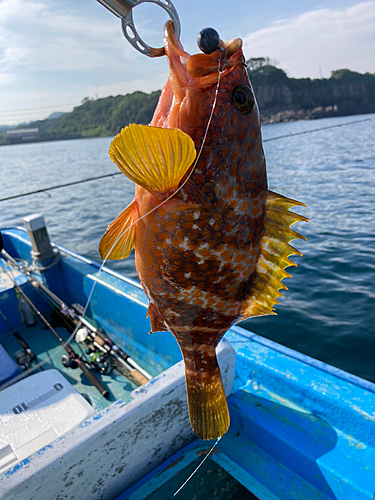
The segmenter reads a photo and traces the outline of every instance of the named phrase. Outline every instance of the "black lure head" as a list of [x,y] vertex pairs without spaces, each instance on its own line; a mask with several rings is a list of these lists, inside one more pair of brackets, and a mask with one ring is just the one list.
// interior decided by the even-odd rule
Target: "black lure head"
[[217,31],[212,28],[205,28],[198,34],[197,43],[199,48],[203,53],[208,54],[212,53],[220,47],[220,37]]

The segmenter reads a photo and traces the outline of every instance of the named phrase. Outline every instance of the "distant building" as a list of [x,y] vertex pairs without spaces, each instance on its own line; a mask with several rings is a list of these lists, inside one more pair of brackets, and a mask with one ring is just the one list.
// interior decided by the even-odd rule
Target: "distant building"
[[6,143],[9,144],[19,143],[34,142],[39,140],[39,128],[30,128],[28,129],[22,129],[8,130],[6,133]]

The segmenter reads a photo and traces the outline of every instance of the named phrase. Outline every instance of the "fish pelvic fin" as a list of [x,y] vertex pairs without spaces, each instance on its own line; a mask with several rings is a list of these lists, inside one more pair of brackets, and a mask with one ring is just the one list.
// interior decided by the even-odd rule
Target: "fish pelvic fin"
[[188,361],[187,356],[184,355],[189,416],[192,429],[199,438],[203,440],[217,439],[225,434],[229,427],[230,421],[228,408],[220,371],[214,350],[207,363],[208,371],[203,371],[192,366],[194,363]]
[[267,198],[267,203],[263,231],[260,242],[260,252],[255,271],[248,296],[245,301],[240,321],[256,316],[275,314],[273,306],[278,303],[277,298],[281,296],[280,289],[288,289],[282,281],[286,277],[292,277],[285,269],[290,266],[298,266],[288,258],[293,255],[303,256],[301,252],[294,248],[290,243],[294,239],[307,239],[289,227],[295,223],[301,221],[309,222],[307,218],[289,211],[293,206],[307,206],[302,203],[285,197],[269,190]]
[[109,225],[99,244],[99,252],[102,259],[120,260],[127,258],[135,247],[135,242],[136,222],[138,219],[138,209],[135,199],[133,202],[124,209]]
[[167,196],[177,189],[181,180],[195,159],[196,153],[194,143],[190,137],[178,129],[167,129],[142,125],[132,124],[123,129],[113,140],[110,147],[109,154],[112,160],[118,167],[130,180],[143,187],[158,199],[162,196]]
[[168,331],[163,321],[155,307],[153,303],[149,303],[146,318],[150,318],[150,323],[151,329],[149,333]]

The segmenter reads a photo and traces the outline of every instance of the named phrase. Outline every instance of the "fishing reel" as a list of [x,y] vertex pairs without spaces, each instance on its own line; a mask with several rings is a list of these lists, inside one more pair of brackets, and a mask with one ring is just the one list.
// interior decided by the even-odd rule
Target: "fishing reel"
[[98,345],[95,346],[94,343],[90,342],[91,338],[89,330],[85,327],[81,327],[77,332],[75,336],[76,343],[82,343],[87,346],[86,353],[90,355],[90,359],[89,362],[91,366],[101,373],[106,374],[111,372],[112,368],[110,359],[109,354],[98,349]]
[[30,357],[27,352],[23,349],[21,349],[14,354],[15,359],[17,363],[23,371],[25,371],[30,368],[32,360],[31,361]]
[[63,354],[62,357],[62,363],[64,367],[69,368],[75,369],[78,368],[78,364],[77,361],[67,354]]
[[91,354],[90,359],[90,365],[101,373],[106,374],[110,373],[112,369],[112,365],[108,354],[105,354],[99,351],[95,350],[93,351],[89,349],[88,348],[86,352]]

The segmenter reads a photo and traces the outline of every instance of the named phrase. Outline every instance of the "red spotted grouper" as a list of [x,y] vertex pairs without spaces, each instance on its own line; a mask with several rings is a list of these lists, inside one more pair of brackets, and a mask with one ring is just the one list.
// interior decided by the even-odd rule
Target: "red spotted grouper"
[[[174,32],[173,25],[170,20],[165,27],[164,46],[169,61],[170,75],[161,95],[150,126],[134,125],[124,128],[111,144],[110,157],[124,174],[136,183],[135,199],[108,227],[99,247],[102,258],[125,259],[134,247],[136,267],[143,288],[150,302],[148,312],[151,322],[151,331],[169,331],[173,333],[182,351],[185,367],[190,422],[195,433],[203,440],[221,437],[229,428],[229,414],[215,350],[226,331],[235,323],[253,316],[272,314],[280,289],[287,287],[280,280],[291,276],[283,269],[294,264],[288,257],[300,253],[290,245],[290,241],[302,237],[289,228],[292,223],[308,219],[288,211],[291,207],[303,204],[268,191],[265,159],[262,145],[259,112],[245,66],[241,39],[221,44],[213,52],[190,55],[184,51]],[[220,70],[220,79],[217,100],[201,152],[201,147],[213,106]]]

